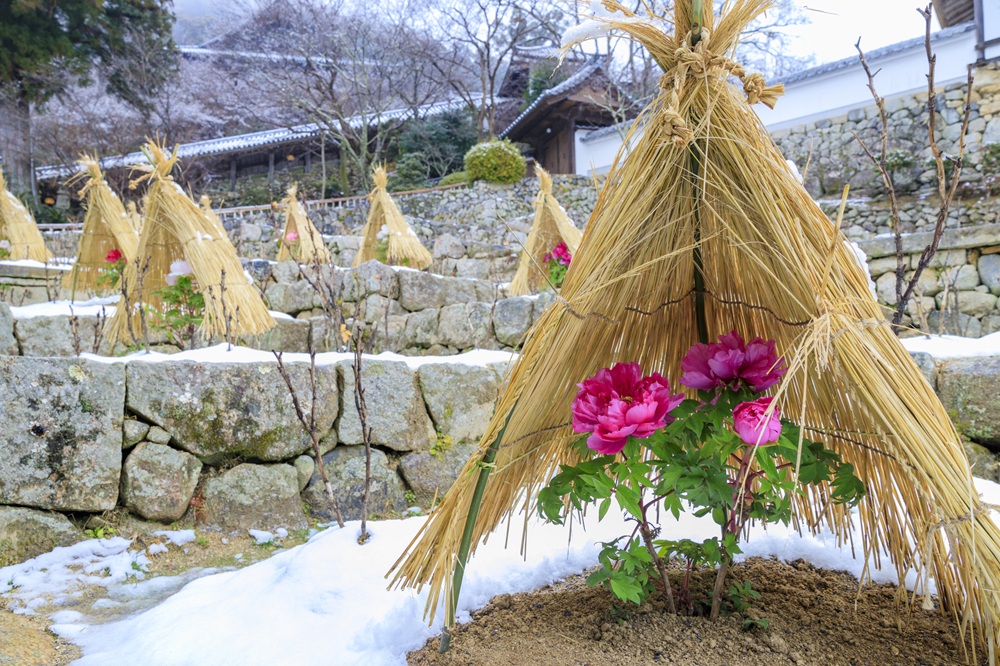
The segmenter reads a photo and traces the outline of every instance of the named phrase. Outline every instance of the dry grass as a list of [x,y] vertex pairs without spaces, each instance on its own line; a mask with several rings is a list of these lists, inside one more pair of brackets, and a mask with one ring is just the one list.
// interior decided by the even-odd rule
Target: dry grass
[[[568,451],[570,406],[578,382],[615,362],[636,361],[676,382],[681,358],[698,339],[698,304],[702,302],[709,339],[735,328],[747,337],[775,338],[791,364],[775,395],[783,413],[807,427],[809,436],[839,452],[865,482],[869,493],[858,509],[861,542],[852,544],[857,555],[879,561],[884,550],[901,576],[916,570],[921,595],[932,577],[944,606],[974,645],[988,646],[992,660],[1000,609],[1000,532],[974,490],[971,471],[958,436],[937,397],[892,331],[868,289],[867,278],[840,234],[786,168],[783,158],[747,101],[773,102],[779,90],[765,86],[726,58],[746,24],[770,6],[768,0],[739,0],[716,22],[706,1],[703,38],[693,50],[687,27],[667,35],[653,25],[629,19],[612,24],[641,42],[663,66],[662,92],[643,113],[636,126],[646,126],[628,157],[619,157],[603,189],[557,300],[532,327],[479,449],[395,569],[395,585],[431,587],[427,609],[432,613],[442,598],[451,603],[451,577],[481,461],[495,439],[503,433],[473,535],[473,547],[518,509],[531,509],[535,492],[561,464],[574,462]],[[797,503],[797,517],[804,530],[828,529],[849,540],[849,513],[830,502],[830,488],[820,487]],[[689,3],[677,3],[676,26],[691,26]],[[744,80],[743,90],[728,82],[731,74]]]

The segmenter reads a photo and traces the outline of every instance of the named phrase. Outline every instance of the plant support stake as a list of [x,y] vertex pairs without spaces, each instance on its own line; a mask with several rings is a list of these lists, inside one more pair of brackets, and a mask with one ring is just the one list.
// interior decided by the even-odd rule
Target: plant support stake
[[505,432],[517,404],[516,402],[508,414],[503,426],[485,453],[482,459],[476,486],[472,497],[457,556],[457,561],[453,581],[452,591],[446,611],[446,620],[443,630],[439,653],[444,653],[449,650],[451,637],[450,630],[454,623],[457,604],[471,545],[474,529],[479,513],[489,474]]

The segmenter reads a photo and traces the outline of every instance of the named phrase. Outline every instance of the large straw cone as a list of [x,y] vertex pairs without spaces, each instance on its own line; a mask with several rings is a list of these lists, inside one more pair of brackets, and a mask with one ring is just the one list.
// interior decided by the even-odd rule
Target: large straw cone
[[148,173],[133,183],[150,180],[145,206],[145,217],[135,260],[127,265],[123,278],[122,295],[113,317],[108,323],[108,334],[112,342],[133,345],[142,342],[140,308],[144,306],[162,311],[163,303],[159,292],[167,286],[166,278],[174,261],[187,260],[199,291],[204,295],[205,311],[200,333],[206,339],[228,335],[233,338],[260,334],[276,325],[258,292],[248,280],[235,250],[228,237],[181,189],[170,175],[177,158],[151,141],[144,148],[150,164],[138,168]]
[[515,296],[535,293],[549,284],[544,258],[559,242],[565,242],[571,254],[575,254],[582,237],[580,230],[575,227],[565,211],[552,194],[552,179],[548,172],[540,167],[536,167],[540,188],[534,202],[535,214],[516,273],[508,289],[508,294]]
[[[321,235],[309,219],[297,196],[297,187],[293,184],[287,191],[286,197],[280,202],[285,209],[285,226],[281,236],[281,243],[277,261],[284,261],[293,259],[300,263],[314,263],[327,264],[331,262],[331,257]],[[297,234],[297,240],[289,243],[285,240],[291,232]]]
[[126,207],[126,211],[129,217],[130,222],[137,235],[141,231],[142,223],[142,217],[135,202],[133,201],[129,201]]
[[215,234],[221,237],[229,237],[220,219],[217,214],[213,209],[211,205],[211,199],[206,195],[202,195],[199,200],[199,207],[213,229]]
[[387,228],[388,238],[387,260],[389,264],[406,266],[422,270],[430,266],[433,260],[432,254],[423,246],[415,233],[405,220],[400,210],[387,191],[387,175],[383,166],[376,166],[373,173],[374,189],[369,195],[370,207],[368,218],[362,233],[362,242],[353,265],[358,266],[365,262],[377,259],[375,247],[378,242],[378,235],[383,226]]
[[52,255],[46,247],[41,233],[31,212],[21,202],[18,198],[8,191],[1,171],[0,174],[0,240],[7,240],[10,244],[8,260],[32,260],[44,263],[51,261]]
[[104,178],[97,160],[85,154],[78,162],[81,168],[77,177],[88,179],[79,193],[85,201],[86,213],[76,259],[72,268],[63,278],[63,287],[71,291],[72,299],[79,292],[91,292],[103,289],[116,289],[117,285],[99,283],[103,273],[109,266],[106,258],[109,252],[116,249],[122,253],[127,264],[134,262],[138,245],[138,235],[121,200],[110,188]]
[[[431,586],[427,610],[433,613],[443,594],[447,602],[460,538],[483,456],[508,419],[472,538],[475,546],[514,510],[533,508],[535,493],[563,463],[574,462],[565,444],[576,437],[570,430],[570,407],[578,382],[615,362],[638,361],[645,372],[659,371],[677,386],[680,360],[698,337],[695,305],[702,296],[711,339],[734,328],[746,337],[774,338],[791,365],[775,396],[783,414],[807,427],[807,435],[839,452],[866,483],[868,495],[858,507],[857,520],[862,537],[854,552],[884,565],[883,550],[900,575],[916,568],[922,586],[931,575],[945,608],[991,645],[996,641],[1000,606],[1000,533],[974,489],[972,475],[959,438],[935,393],[893,333],[868,288],[867,277],[831,223],[786,168],[784,160],[739,88],[727,82],[729,69],[697,69],[706,56],[728,52],[745,25],[770,5],[766,0],[742,0],[715,24],[706,10],[703,54],[690,51],[686,28],[669,37],[652,25],[628,20],[616,25],[644,43],[666,71],[665,89],[638,120],[645,134],[628,137],[635,149],[616,163],[600,195],[559,297],[532,327],[480,446],[442,502],[394,568],[397,586]],[[822,487],[796,506],[804,530],[830,529],[848,539],[850,515],[828,501],[830,489]],[[704,261],[704,291],[695,292],[695,249]],[[676,25],[692,25],[686,3],[677,3]]]

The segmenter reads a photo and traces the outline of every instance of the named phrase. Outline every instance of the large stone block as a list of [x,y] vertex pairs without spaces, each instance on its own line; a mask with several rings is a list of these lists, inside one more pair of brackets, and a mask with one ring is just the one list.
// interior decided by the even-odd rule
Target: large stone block
[[509,346],[518,346],[533,321],[533,298],[526,296],[503,299],[496,304],[493,315],[493,326],[497,339],[502,343]]
[[343,281],[343,300],[353,302],[361,301],[369,294],[379,294],[389,297],[397,297],[399,293],[399,284],[396,270],[375,260],[366,262],[359,266],[345,271]]
[[[367,408],[367,425],[372,428],[372,443],[399,451],[427,451],[437,439],[431,420],[428,415],[415,373],[404,362],[380,360],[365,358],[362,365],[362,378]],[[363,444],[360,420],[355,406],[353,361],[343,361],[337,364],[341,374],[343,388],[341,414],[337,428],[339,440],[346,445]]]
[[319,293],[307,282],[302,280],[290,283],[279,283],[270,285],[265,294],[265,299],[270,309],[287,314],[294,314],[320,306]]
[[399,271],[399,302],[407,311],[416,312],[430,308],[439,308],[445,304],[445,280],[439,276],[419,271]]
[[[208,463],[241,455],[245,459],[264,461],[284,460],[300,454],[310,446],[310,439],[297,420],[290,394],[275,363],[148,363],[137,361],[127,365],[128,389],[127,403],[130,410],[171,433],[177,445]],[[339,408],[336,369],[331,366],[318,366],[317,371],[317,401],[316,420],[317,434],[321,439],[332,427]],[[308,364],[289,362],[286,366],[303,408],[308,410],[311,396]]]
[[996,296],[1000,296],[1000,254],[982,255],[978,261],[977,267],[981,283],[987,286],[992,294]]
[[433,363],[420,366],[418,373],[425,403],[437,428],[441,433],[451,436],[455,442],[478,441],[485,431],[493,412],[499,389],[499,379],[491,367],[453,363]]
[[76,316],[76,334],[74,334],[70,316],[63,315],[44,316],[16,319],[14,323],[14,331],[20,346],[21,352],[24,356],[75,356],[77,343],[81,352],[94,352],[95,341],[101,343],[102,330],[100,326],[95,327],[98,318],[91,316]]
[[[323,456],[324,467],[333,489],[334,497],[344,519],[353,520],[360,518],[365,481],[365,451],[363,446],[339,446]],[[396,471],[392,469],[386,456],[382,451],[373,448],[371,470],[372,480],[368,504],[368,517],[376,515],[385,516],[388,512],[405,510],[405,486]],[[306,503],[314,514],[329,521],[334,517],[325,493],[318,469],[313,475],[303,494]]]
[[170,522],[180,519],[185,512],[194,493],[203,464],[193,455],[162,444],[141,443],[131,452],[125,462],[122,473],[121,492],[126,507],[148,520]]
[[5,303],[0,303],[0,354],[14,355],[18,355],[20,352],[17,340],[14,334],[14,320],[9,305]]
[[990,357],[982,358],[956,359],[942,362],[938,370],[938,394],[945,408],[955,413],[957,422],[962,424],[966,434],[975,441],[992,448],[1000,447],[1000,358]]
[[491,326],[491,308],[487,303],[451,304],[441,308],[438,325],[438,342],[443,345],[450,346],[463,350],[477,347],[487,340],[493,338]]
[[117,502],[122,453],[122,426],[125,398],[125,371],[121,364],[106,364],[78,359],[52,359],[0,356],[0,395],[4,400],[0,412],[0,431],[3,435],[3,444],[0,448],[0,503],[22,505],[55,510],[99,512],[112,509]]
[[406,483],[413,492],[419,504],[423,506],[429,506],[436,496],[442,498],[454,482],[468,460],[477,449],[477,443],[469,442],[462,444],[455,444],[448,449],[437,454],[426,452],[411,453],[403,456],[400,462],[400,471]]
[[430,346],[439,342],[438,333],[439,310],[431,308],[418,312],[412,313],[406,317],[405,329],[403,333],[403,339],[401,347]]
[[298,487],[298,476],[294,466],[283,464],[267,465],[241,464],[208,481],[204,484],[205,517],[208,524],[227,530],[270,529],[281,527],[292,529],[305,528],[306,522]]
[[282,317],[275,317],[276,325],[271,329],[249,340],[249,345],[257,349],[290,352],[309,352],[311,326],[309,320],[290,319]]
[[45,512],[21,507],[0,506],[0,567],[16,564],[50,551],[55,547],[71,545],[85,538],[82,532],[78,529],[62,514]]

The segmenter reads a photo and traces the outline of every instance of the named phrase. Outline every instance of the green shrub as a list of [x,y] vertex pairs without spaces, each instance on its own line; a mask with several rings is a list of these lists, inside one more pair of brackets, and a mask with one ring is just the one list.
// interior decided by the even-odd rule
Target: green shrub
[[468,174],[470,181],[483,180],[490,183],[508,184],[520,181],[526,175],[526,161],[516,146],[507,139],[492,141],[475,145],[465,154],[465,170]]
[[425,187],[427,176],[427,168],[424,162],[424,157],[422,153],[415,152],[403,155],[396,161],[396,169],[389,179],[388,187],[389,191],[400,191],[418,189]]
[[469,183],[469,177],[467,171],[457,171],[446,175],[440,179],[439,184],[441,186],[452,185],[462,183]]

